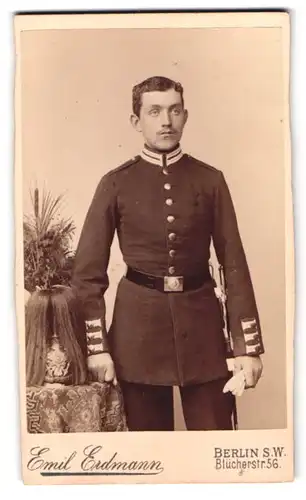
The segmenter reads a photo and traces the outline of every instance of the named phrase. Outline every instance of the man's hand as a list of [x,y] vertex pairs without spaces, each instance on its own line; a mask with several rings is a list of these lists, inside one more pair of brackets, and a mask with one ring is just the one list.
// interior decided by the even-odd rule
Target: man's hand
[[251,388],[255,387],[262,374],[263,366],[260,356],[245,356],[239,356],[235,358],[234,363],[235,367],[234,370],[234,374],[238,373],[240,370],[244,370],[245,380],[245,388]]
[[117,380],[114,367],[114,364],[110,355],[110,354],[105,352],[105,353],[90,355],[87,359],[87,363],[88,369],[92,374],[95,379],[102,383],[105,382],[110,382],[112,381],[114,385],[117,385]]

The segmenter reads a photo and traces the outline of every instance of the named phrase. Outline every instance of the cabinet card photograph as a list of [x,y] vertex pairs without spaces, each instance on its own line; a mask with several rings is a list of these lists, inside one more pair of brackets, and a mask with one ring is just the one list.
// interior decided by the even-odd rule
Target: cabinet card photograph
[[15,16],[15,176],[16,302],[19,342],[20,414],[23,479],[26,484],[272,482],[293,480],[293,412],[294,264],[289,91],[290,22],[288,13],[194,13],[43,14]]

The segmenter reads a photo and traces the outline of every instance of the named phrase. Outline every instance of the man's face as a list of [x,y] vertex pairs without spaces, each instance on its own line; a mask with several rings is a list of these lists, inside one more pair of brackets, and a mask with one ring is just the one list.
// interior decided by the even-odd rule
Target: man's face
[[181,138],[187,118],[187,111],[183,107],[180,93],[172,89],[165,91],[157,91],[147,92],[142,95],[142,103],[139,117],[132,114],[131,121],[135,129],[143,134],[146,144],[153,149],[160,151],[166,151],[170,150],[178,144]]

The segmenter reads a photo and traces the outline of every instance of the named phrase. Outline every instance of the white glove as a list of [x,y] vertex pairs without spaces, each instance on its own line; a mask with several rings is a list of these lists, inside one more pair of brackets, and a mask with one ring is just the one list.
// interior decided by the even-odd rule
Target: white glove
[[243,370],[240,370],[228,380],[223,389],[223,393],[231,392],[234,396],[240,396],[243,394],[245,387],[245,375]]

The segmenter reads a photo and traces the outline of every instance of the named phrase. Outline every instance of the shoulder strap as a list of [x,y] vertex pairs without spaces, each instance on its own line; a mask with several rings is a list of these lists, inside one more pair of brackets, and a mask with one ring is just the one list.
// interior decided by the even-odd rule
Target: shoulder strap
[[220,170],[215,167],[212,166],[192,156],[188,154],[187,153],[187,157],[191,160],[198,164],[199,165],[215,172],[220,172]]
[[116,168],[115,168],[111,170],[105,174],[107,176],[125,169],[129,167],[139,161],[140,157],[140,155],[138,155],[128,160]]

